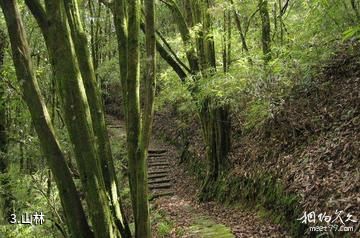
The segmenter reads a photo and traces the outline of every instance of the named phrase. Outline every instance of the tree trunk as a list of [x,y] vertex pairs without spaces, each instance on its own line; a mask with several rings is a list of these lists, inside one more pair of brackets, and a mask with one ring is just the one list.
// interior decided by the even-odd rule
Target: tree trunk
[[284,34],[283,19],[283,14],[281,10],[282,8],[282,0],[278,0],[279,7],[280,11],[279,18],[280,36],[280,41],[282,46],[284,42]]
[[146,159],[147,159],[147,152],[150,140],[153,116],[153,111],[155,94],[156,80],[156,51],[155,28],[155,5],[154,0],[147,0],[144,2],[145,8],[145,34],[146,56],[145,81],[145,88],[144,107],[142,117],[142,131],[140,135],[140,144],[139,146],[141,154],[139,160],[139,164],[137,182],[137,202],[138,206],[137,217],[138,229],[136,229],[136,237],[141,238],[152,238],[149,214],[148,199],[148,187]]
[[32,120],[40,141],[40,144],[49,166],[54,176],[55,181],[58,187],[61,200],[67,220],[67,224],[70,232],[73,237],[93,237],[93,234],[88,226],[84,212],[70,172],[67,166],[65,159],[55,135],[48,112],[40,92],[35,76],[31,60],[29,47],[19,11],[15,0],[0,0],[0,5],[3,10],[5,17],[10,39],[14,63],[17,77],[22,88],[23,98],[29,108]]
[[223,45],[222,43],[223,51],[223,72],[226,73],[229,71],[231,60],[231,32],[232,34],[231,27],[231,15],[230,11],[226,10],[224,11],[223,30]]
[[[197,79],[200,77],[211,77],[216,71],[216,63],[214,39],[212,33],[212,20],[208,10],[210,3],[208,0],[203,0],[187,2],[186,9],[191,9],[192,13],[190,18],[193,21],[191,25],[195,25],[200,24],[203,28],[196,34],[197,38],[195,39],[198,55],[195,55],[194,46],[188,44],[193,44],[193,40],[190,35],[187,22],[176,4],[173,0],[164,1],[167,6],[171,9],[179,29],[180,34],[185,45],[186,52],[193,77]],[[206,155],[208,163],[208,174],[202,188],[202,192],[200,199],[206,200],[213,185],[217,180],[227,166],[227,155],[230,148],[230,126],[229,109],[228,105],[217,106],[215,100],[208,98],[199,103],[201,106],[199,113],[203,133],[204,141],[206,145]],[[227,32],[225,64],[230,64],[230,27]],[[225,66],[228,70],[229,65]],[[201,74],[198,73],[200,69]]]
[[139,94],[140,88],[140,61],[139,38],[141,18],[141,7],[140,0],[129,1],[119,0],[115,0],[113,4],[109,5],[114,15],[114,23],[117,35],[119,54],[119,61],[122,90],[124,101],[124,111],[126,122],[127,142],[129,173],[129,181],[131,193],[132,206],[135,219],[135,236],[138,238],[151,238],[150,220],[148,204],[147,172],[146,163],[147,151],[149,143],[153,113],[153,105],[155,89],[155,50],[154,7],[154,2],[150,0],[145,1],[145,25],[146,53],[146,79],[144,105],[144,111],[141,111]]
[[175,21],[178,27],[184,46],[186,50],[186,55],[193,75],[197,75],[200,71],[199,60],[198,56],[196,54],[195,48],[191,38],[190,30],[186,21],[178,6],[174,0],[170,0],[165,2],[166,4],[172,12]]
[[247,52],[249,51],[246,40],[243,30],[242,23],[240,16],[236,9],[234,5],[233,0],[230,0],[230,2],[233,6],[233,12],[235,20],[236,26],[239,32],[240,38],[242,45],[244,51]]
[[[111,201],[110,197],[106,195],[106,188],[101,167],[101,163],[98,152],[97,139],[95,136],[92,118],[81,72],[79,67],[86,67],[86,62],[77,60],[76,53],[81,50],[79,45],[75,51],[74,46],[79,38],[72,39],[71,33],[68,27],[73,19],[68,22],[63,2],[59,0],[53,1],[45,1],[46,8],[46,12],[37,0],[27,0],[28,4],[38,22],[44,36],[53,69],[55,79],[60,92],[61,104],[63,108],[65,121],[71,142],[74,146],[75,157],[78,167],[80,173],[80,177],[85,194],[85,198],[89,211],[89,215],[93,228],[96,237],[116,237],[120,236],[119,231],[116,226],[109,204]],[[87,58],[88,54],[83,57]],[[102,113],[101,109],[98,113]]]
[[98,61],[96,49],[96,45],[98,41],[97,36],[95,33],[95,26],[94,22],[95,16],[94,12],[95,10],[94,1],[90,0],[88,0],[88,4],[90,17],[90,33],[91,39],[90,37],[91,45],[91,51],[92,61],[94,68],[95,72],[97,70],[98,66]]
[[231,132],[230,128],[231,124],[228,105],[218,106],[214,106],[210,99],[208,99],[203,102],[202,107],[200,112],[200,116],[204,140],[206,145],[206,155],[208,163],[207,176],[202,187],[202,192],[200,195],[200,200],[205,201],[212,197],[212,192],[215,184],[227,168],[229,163],[227,158],[230,147]]
[[270,19],[268,9],[268,1],[266,0],[259,0],[259,6],[261,19],[262,25],[262,44],[264,59],[265,64],[267,64],[271,59],[271,45],[270,47],[271,42],[271,38]]
[[103,175],[107,193],[111,195],[112,209],[113,216],[116,218],[117,227],[124,236],[129,236],[130,232],[126,218],[122,213],[122,210],[120,201],[118,188],[112,154],[104,116],[104,108],[101,97],[100,91],[96,83],[96,78],[89,52],[86,33],[83,31],[79,13],[78,11],[77,2],[72,0],[65,0],[65,7],[77,57],[77,59],[83,80],[90,110],[94,134],[97,139],[97,149],[100,160]]

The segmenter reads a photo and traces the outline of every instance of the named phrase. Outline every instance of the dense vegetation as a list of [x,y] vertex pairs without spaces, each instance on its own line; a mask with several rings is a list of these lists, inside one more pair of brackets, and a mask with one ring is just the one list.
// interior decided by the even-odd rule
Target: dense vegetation
[[[305,210],[331,213],[340,208],[359,216],[359,82],[360,1],[356,0],[314,0],[310,1],[272,0],[131,0],[0,0],[1,11],[0,24],[0,237],[138,237],[166,237],[168,232],[161,232],[161,225],[154,229],[153,223],[169,224],[149,203],[147,160],[152,134],[176,145],[180,153],[178,160],[198,178],[197,184],[200,188],[196,195],[199,202],[213,201],[244,206],[286,228],[286,232],[295,237],[323,235],[335,237],[340,233],[309,233],[307,228],[297,220]],[[45,224],[32,226],[10,224],[21,220],[23,213],[45,213]],[[109,117],[125,123],[126,138],[111,134]],[[341,176],[332,166],[342,171]],[[311,182],[317,185],[309,190]]]

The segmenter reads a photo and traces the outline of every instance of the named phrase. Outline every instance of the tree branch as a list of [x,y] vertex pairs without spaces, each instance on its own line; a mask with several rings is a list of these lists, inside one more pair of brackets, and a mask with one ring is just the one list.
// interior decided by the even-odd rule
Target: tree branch
[[195,52],[194,46],[191,41],[191,36],[189,28],[184,17],[179,8],[174,0],[161,0],[172,12],[179,30],[180,34],[180,35],[185,46],[187,58],[188,59],[191,71],[194,75],[198,73],[200,69],[199,66],[198,58]]
[[[180,65],[170,54],[162,45],[159,41],[158,38],[154,38],[156,39],[156,49],[160,55],[172,68],[182,81],[184,82],[187,77],[187,75]],[[145,34],[145,25],[142,21],[141,25],[141,29]]]
[[290,0],[287,0],[284,6],[283,7],[280,12],[280,16],[283,16],[285,13],[289,5]]
[[230,0],[230,2],[233,6],[233,12],[235,20],[236,25],[240,35],[240,39],[241,39],[243,49],[247,52],[249,51],[246,41],[246,39],[242,28],[241,21],[238,11],[235,8],[233,0]]
[[249,18],[249,20],[247,22],[244,33],[244,34],[245,39],[250,26],[250,24],[252,20],[256,14],[260,9],[260,7],[258,7],[252,14]]
[[180,60],[169,44],[160,32],[157,29],[156,34],[159,37],[163,43],[168,49],[177,62],[189,73],[191,73],[191,69],[184,63]]
[[47,16],[46,12],[44,8],[41,4],[39,0],[25,0],[25,2],[31,12],[35,18],[38,23],[39,27],[43,30],[41,31],[45,31],[48,26],[47,20]]

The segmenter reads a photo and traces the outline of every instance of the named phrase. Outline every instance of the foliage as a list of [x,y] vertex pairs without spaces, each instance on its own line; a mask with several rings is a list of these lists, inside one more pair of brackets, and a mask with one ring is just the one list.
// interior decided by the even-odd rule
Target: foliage
[[[279,29],[275,29],[274,20],[270,21],[273,33],[272,49],[273,59],[265,70],[262,64],[260,37],[257,28],[260,20],[257,13],[251,20],[250,15],[256,12],[257,7],[254,1],[244,1],[240,4],[235,3],[234,8],[241,13],[241,18],[248,30],[247,35],[250,51],[244,52],[239,41],[239,36],[235,29],[232,35],[232,55],[233,61],[229,72],[225,74],[220,70],[222,63],[219,56],[217,62],[219,70],[210,77],[203,78],[196,82],[190,79],[184,84],[179,83],[173,73],[165,72],[160,75],[160,81],[157,108],[159,110],[169,104],[175,105],[181,111],[192,113],[199,103],[206,98],[212,98],[216,105],[230,104],[233,112],[242,118],[245,129],[251,129],[273,115],[282,105],[283,98],[287,96],[294,85],[303,83],[314,77],[317,71],[315,66],[331,57],[335,48],[342,42],[344,32],[344,39],[355,39],[359,31],[359,26],[355,24],[356,20],[355,11],[351,9],[350,1],[318,1],[292,2],[283,16],[285,36],[283,40],[279,39]],[[222,47],[223,30],[221,21],[224,9],[233,9],[222,1],[216,1],[210,11],[214,21],[213,34],[218,56]],[[178,47],[179,43],[179,35],[169,34],[169,41],[179,55],[184,55],[184,51]],[[191,95],[187,90],[197,88],[196,95]],[[199,26],[194,26],[192,30],[193,34],[199,31]],[[270,1],[269,5],[273,6],[276,1]],[[195,96],[196,101],[191,101],[191,96]]]
[[[206,11],[212,19],[211,32],[207,32],[205,39],[214,39],[216,55],[216,70],[210,71],[207,77],[190,76],[182,83],[165,61],[158,60],[158,67],[155,110],[166,112],[169,107],[181,115],[193,115],[197,113],[202,102],[211,97],[213,107],[229,105],[233,116],[241,123],[241,130],[245,133],[258,128],[269,118],[273,117],[282,107],[284,100],[296,85],[314,86],[311,79],[318,74],[320,65],[329,59],[343,42],[360,40],[359,9],[359,1],[341,0],[290,1],[287,7],[278,5],[278,0],[268,0],[271,26],[271,61],[264,65],[262,52],[261,31],[261,18],[258,12],[258,1],[249,0],[233,1],[216,0],[211,2],[211,6]],[[11,185],[9,192],[14,196],[13,206],[18,213],[42,210],[52,218],[43,226],[34,227],[20,226],[2,226],[0,231],[7,237],[44,237],[51,236],[46,231],[59,234],[54,224],[64,227],[63,216],[56,187],[51,185],[49,194],[43,192],[49,188],[47,182],[51,180],[28,110],[22,99],[20,87],[16,80],[14,67],[9,49],[7,49],[1,72],[0,86],[5,89],[3,99],[6,103],[8,144],[6,153],[6,160],[9,165],[8,172],[0,175],[0,179],[9,178]],[[117,51],[118,43],[115,36],[115,28],[111,13],[98,1],[78,1],[81,5],[81,16],[85,23],[84,27],[90,43],[92,58],[96,70],[97,82],[101,87],[101,92],[108,111],[112,113],[117,110],[108,110],[111,104],[122,106],[120,79],[121,73],[118,69],[119,56]],[[46,46],[40,30],[26,6],[21,2],[20,7],[31,46],[31,56],[34,63],[36,76],[54,124],[57,136],[72,171],[78,174],[78,169],[74,162],[74,147],[65,128],[62,110],[59,105],[58,90],[55,85]],[[274,203],[275,209],[290,209],[293,204],[292,196],[287,196],[275,182],[267,178],[243,179],[237,183],[244,183],[246,197],[255,186],[265,197],[259,203],[266,207]],[[186,49],[179,34],[171,12],[165,5],[158,1],[156,6],[157,16],[157,29],[161,32],[174,54],[186,65]],[[229,71],[224,73],[222,69],[224,63],[222,57],[224,42],[224,15],[226,11],[236,11],[239,17],[240,25],[249,49],[245,51],[234,19],[231,20],[231,62]],[[112,147],[116,169],[127,174],[127,156],[125,139],[119,137],[112,140]],[[172,224],[167,221],[160,221],[157,225],[158,234],[164,237],[170,233]],[[203,24],[198,23],[189,27],[193,42],[202,34]],[[197,161],[190,161],[191,167],[198,174],[205,176],[204,163]],[[263,191],[260,183],[268,183],[274,190],[273,194]],[[186,16],[185,1],[177,0],[183,15]],[[120,195],[128,201],[129,189],[125,188]],[[141,50],[141,65],[146,64],[145,50]],[[142,49],[146,38],[140,35],[139,39]],[[0,15],[0,27],[4,29],[4,17]],[[281,210],[282,215],[289,211]],[[147,102],[142,98],[142,105]],[[226,188],[220,185],[219,190]],[[81,187],[77,180],[77,187]],[[142,70],[141,75],[146,76]]]
[[9,170],[8,174],[10,181],[10,191],[13,197],[13,201],[14,213],[19,221],[21,220],[23,216],[34,214],[36,212],[44,214],[44,224],[40,225],[28,225],[24,224],[20,225],[12,225],[12,224],[0,226],[0,233],[4,234],[7,237],[18,237],[18,238],[31,236],[42,237],[53,237],[52,233],[60,235],[60,231],[54,226],[55,222],[60,228],[64,229],[63,218],[61,214],[61,209],[60,202],[57,190],[55,186],[49,187],[48,179],[49,179],[47,170],[39,171],[33,174],[24,174],[17,165],[12,165]]
[[177,110],[180,111],[191,112],[195,110],[194,106],[191,101],[191,95],[188,89],[191,85],[188,83],[184,84],[177,80],[176,81],[176,76],[173,71],[168,70],[163,72],[158,79],[158,83],[157,88],[158,86],[157,98],[155,106],[156,110],[160,110],[166,106],[172,105],[176,105]]
[[155,229],[156,237],[163,238],[165,238],[171,236],[171,234],[174,228],[174,224],[170,221],[168,217],[166,217],[164,213],[162,211],[158,211],[154,210],[152,216],[153,221]]

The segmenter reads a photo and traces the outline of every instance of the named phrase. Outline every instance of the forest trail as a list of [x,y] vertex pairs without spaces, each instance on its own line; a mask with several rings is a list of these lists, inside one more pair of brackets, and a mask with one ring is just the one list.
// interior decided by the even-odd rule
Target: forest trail
[[181,176],[175,179],[173,170],[177,168],[171,160],[175,160],[172,151],[167,149],[166,146],[153,139],[148,152],[148,182],[150,194],[150,199],[156,210],[161,210],[163,214],[166,214],[166,218],[170,220],[175,225],[172,231],[171,237],[179,237],[188,238],[192,237],[203,238],[231,238],[235,237],[227,226],[218,223],[213,219],[197,209],[187,200],[184,197],[177,193],[176,180],[183,178]]
[[[281,227],[263,219],[254,211],[245,211],[244,208],[236,207],[230,207],[212,202],[199,203],[197,197],[200,187],[198,183],[185,166],[179,164],[179,155],[174,147],[163,143],[153,138],[149,152],[149,165],[156,161],[153,156],[155,151],[162,151],[162,156],[157,158],[166,158],[167,163],[166,167],[161,168],[167,170],[167,178],[171,187],[167,188],[170,193],[165,196],[156,196],[152,201],[153,208],[160,213],[174,225],[170,236],[164,237],[181,238],[213,238],[250,237],[278,237],[289,237]],[[149,171],[152,170],[150,165]],[[151,183],[151,178],[148,182]]]
[[[256,212],[252,211],[246,211],[242,208],[226,207],[223,205],[210,202],[206,203],[198,203],[197,196],[199,188],[196,184],[198,184],[185,167],[179,164],[179,156],[175,148],[154,138],[152,138],[149,150],[148,165],[148,181],[151,205],[151,209],[153,209],[162,215],[162,219],[165,219],[172,224],[172,229],[169,235],[160,237],[183,238],[203,238],[262,237],[289,237],[279,226],[271,223],[260,218]],[[126,134],[124,122],[120,121],[112,116],[107,116],[109,133],[112,140],[125,139]],[[154,222],[154,229],[158,229],[158,224]]]

